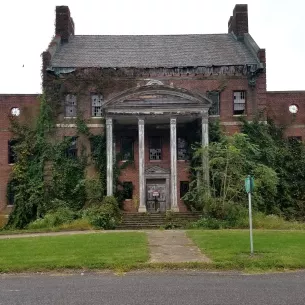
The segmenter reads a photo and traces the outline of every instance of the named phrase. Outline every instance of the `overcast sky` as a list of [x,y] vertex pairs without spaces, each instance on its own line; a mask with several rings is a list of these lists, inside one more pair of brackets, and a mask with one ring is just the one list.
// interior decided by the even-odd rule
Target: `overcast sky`
[[[7,1],[1,0],[0,32],[1,36],[0,61],[1,72],[0,77],[0,93],[41,93],[41,79],[40,75],[41,63],[40,55],[47,47],[54,33],[55,5],[68,5],[75,23],[76,34],[194,34],[227,33],[227,22],[237,1],[228,0],[216,0],[212,1],[196,0],[94,0],[81,1],[69,0],[58,1],[54,0],[13,0]],[[249,32],[261,48],[266,48],[267,60],[267,90],[305,90],[305,79],[304,75],[305,67],[305,0],[248,0],[249,22]]]

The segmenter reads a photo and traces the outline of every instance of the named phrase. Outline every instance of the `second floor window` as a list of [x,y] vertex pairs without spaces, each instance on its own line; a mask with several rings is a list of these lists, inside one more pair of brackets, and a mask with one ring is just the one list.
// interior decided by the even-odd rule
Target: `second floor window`
[[212,104],[209,110],[209,115],[220,115],[220,93],[217,91],[209,91],[208,93],[207,91],[207,96],[212,102]]
[[14,147],[17,143],[17,141],[15,140],[9,140],[8,143],[8,164],[12,164],[16,163],[17,159],[16,153]]
[[92,113],[92,117],[101,117],[102,115],[102,110],[103,96],[101,95],[97,95],[95,94],[91,96]]
[[121,140],[121,159],[124,160],[133,160],[133,138],[129,137],[123,137]]
[[77,115],[77,99],[75,95],[69,94],[65,96],[65,117],[76,117]]
[[162,148],[161,137],[150,137],[149,140],[149,159],[152,160],[161,160],[162,158]]
[[177,140],[177,159],[180,160],[188,160],[188,144],[185,138],[178,137]]
[[234,99],[233,104],[234,102],[233,109],[233,114],[236,115],[241,115],[245,114],[246,110],[246,92],[244,91],[235,91],[234,94]]

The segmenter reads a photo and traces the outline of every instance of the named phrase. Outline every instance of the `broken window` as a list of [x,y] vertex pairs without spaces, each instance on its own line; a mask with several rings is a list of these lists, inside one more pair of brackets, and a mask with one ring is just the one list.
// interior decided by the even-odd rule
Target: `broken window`
[[188,160],[188,144],[185,138],[178,137],[177,140],[177,159],[180,160]]
[[209,115],[220,115],[220,93],[217,91],[209,91],[208,93],[207,91],[207,96],[212,102],[212,104],[209,110]]
[[8,164],[12,164],[16,163],[17,159],[17,157],[14,147],[17,143],[17,141],[15,140],[9,140],[8,143]]
[[180,181],[180,198],[182,198],[189,190],[189,182],[187,181]]
[[133,186],[132,182],[123,182],[123,196],[124,200],[128,199],[132,199],[133,195]]
[[66,156],[70,158],[76,159],[77,157],[77,137],[75,136],[71,136],[73,137],[65,137],[69,139],[70,143],[70,144],[66,151]]
[[133,160],[133,138],[129,137],[123,137],[121,140],[121,159],[124,160]]
[[95,94],[91,96],[92,113],[92,117],[101,117],[102,115],[102,110],[103,96],[101,95],[97,95]]
[[233,114],[236,115],[240,115],[245,114],[246,106],[246,92],[244,91],[235,91],[234,94],[234,99]]
[[149,140],[149,159],[152,160],[161,160],[162,156],[162,148],[161,137],[150,137]]
[[65,117],[76,117],[77,115],[77,99],[75,95],[69,94],[65,96]]

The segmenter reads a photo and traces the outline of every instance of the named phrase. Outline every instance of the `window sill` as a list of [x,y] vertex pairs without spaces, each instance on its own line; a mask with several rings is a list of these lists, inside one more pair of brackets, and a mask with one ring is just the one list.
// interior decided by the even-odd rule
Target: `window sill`
[[102,119],[105,117],[101,116],[91,116],[91,119]]
[[64,119],[77,119],[77,117],[66,117],[65,115]]
[[8,163],[9,166],[12,166],[16,163]]
[[153,162],[154,164],[154,162],[159,163],[157,162],[162,162],[164,160],[160,159],[162,160],[149,160],[149,162]]
[[217,118],[221,116],[219,115],[209,115],[209,117],[213,118]]
[[248,115],[246,114],[233,114],[233,117],[245,117]]

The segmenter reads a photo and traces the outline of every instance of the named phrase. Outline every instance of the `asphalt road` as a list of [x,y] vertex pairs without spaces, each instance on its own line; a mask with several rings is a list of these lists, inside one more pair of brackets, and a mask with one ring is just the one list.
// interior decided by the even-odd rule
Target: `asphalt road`
[[207,304],[220,305],[256,304],[279,305],[284,304],[305,305],[305,272],[263,275],[248,275],[221,273],[180,272],[170,273],[129,273],[125,275],[101,274],[93,273],[89,274],[55,275],[48,274],[44,275],[0,275],[0,305],[49,305],[70,304],[76,305],[101,304],[105,305],[110,304],[125,305],[123,304],[141,305],[160,304],[164,305],[171,304],[197,304],[203,305]]

